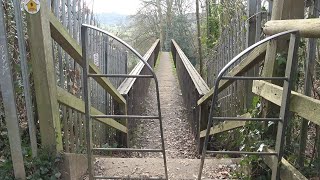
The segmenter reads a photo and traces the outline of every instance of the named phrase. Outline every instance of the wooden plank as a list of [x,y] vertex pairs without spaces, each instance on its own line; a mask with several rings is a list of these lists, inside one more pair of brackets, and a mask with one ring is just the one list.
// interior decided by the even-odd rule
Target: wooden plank
[[56,94],[56,88],[55,69],[53,57],[52,46],[52,40],[50,32],[50,24],[48,18],[48,12],[51,12],[46,6],[45,0],[41,0],[41,7],[39,12],[35,14],[31,15],[27,14],[28,24],[28,31],[30,42],[30,47],[31,57],[33,68],[33,75],[34,79],[38,113],[40,126],[41,142],[43,147],[47,149],[59,151],[63,151],[62,143],[62,139],[61,130],[59,109]]
[[0,66],[0,92],[2,95],[2,101],[4,108],[4,114],[5,114],[4,118],[6,122],[6,126],[8,134],[11,156],[14,173],[14,177],[17,179],[26,179],[26,175],[23,158],[19,128],[19,119],[18,119],[16,103],[14,86],[9,57],[7,36],[5,26],[4,12],[2,6],[0,6]]
[[[266,53],[266,48],[267,46],[268,45],[264,44],[255,49],[242,61],[227,74],[227,76],[238,76],[243,74],[255,65],[262,61]],[[212,88],[209,92],[205,94],[202,98],[198,100],[197,104],[199,105],[208,100],[212,97],[214,88]],[[230,80],[221,80],[220,83],[219,87],[219,91],[221,91],[224,89],[234,81]]]
[[70,153],[70,148],[69,141],[70,143],[69,134],[69,128],[68,123],[67,112],[67,108],[66,106],[62,106],[62,110],[63,116],[62,120],[63,122],[64,140],[64,144],[65,148],[64,151],[68,153],[69,151]]
[[[237,128],[242,127],[244,126],[246,122],[244,121],[226,121],[222,123],[220,123],[210,128],[210,132],[209,135],[211,135],[227,131]],[[242,115],[239,117],[245,118],[249,118],[251,117],[250,113],[247,113]],[[204,130],[200,132],[200,138],[201,138],[205,137],[206,133],[206,130]]]
[[[69,34],[67,30],[59,21],[54,15],[53,13],[49,12],[48,14],[50,22],[50,26],[51,36],[72,58],[82,67],[83,67],[82,53],[82,49],[75,39],[74,40],[70,34]],[[96,77],[94,78],[119,104],[123,105],[127,103],[123,97],[112,84],[108,78],[102,77]],[[102,74],[97,66],[96,67],[93,63],[89,63],[89,72],[93,74]]]
[[[60,103],[67,106],[72,108],[82,113],[85,113],[85,103],[80,99],[74,96],[65,90],[59,87],[57,87],[57,96],[59,103]],[[125,133],[127,133],[127,127],[124,126],[113,119],[109,118],[97,118],[96,120],[115,128]],[[92,107],[91,108],[91,114],[94,115],[103,115],[105,114],[96,109]]]
[[206,94],[209,90],[209,88],[201,76],[194,67],[181,49],[177,43],[173,40],[172,39],[172,43],[175,47],[177,53],[181,59],[182,62],[186,69],[194,84],[199,94],[202,95]]
[[[120,85],[118,88],[118,91],[123,95],[124,95],[128,94],[133,85],[137,78],[126,78]],[[144,60],[148,62],[151,56],[156,49],[157,46],[159,46],[160,40],[158,39],[150,48],[143,57]],[[141,72],[144,66],[144,64],[141,60],[133,69],[130,73],[130,75],[139,75]]]
[[[306,180],[308,179],[304,176],[293,166],[286,160],[283,157],[281,161],[280,172],[280,179],[287,180]],[[266,164],[267,164],[271,169],[273,165],[277,160],[275,156],[263,156],[263,159]],[[264,148],[264,151],[267,152],[273,153],[276,151],[266,148]]]
[[[315,99],[296,92],[292,91],[290,101],[290,111],[297,113],[300,116],[319,125],[320,125],[320,100]],[[282,94],[282,87],[273,84],[268,82],[259,80],[260,81],[257,80],[253,81],[253,83],[252,92],[266,99],[279,106],[280,106],[281,102]]]
[[320,19],[318,18],[314,18],[310,19],[300,19],[280,20],[276,20],[268,21],[265,25],[263,29],[264,33],[268,35],[271,35],[279,33],[285,31],[294,29],[299,30],[299,32],[301,37],[310,38],[319,38],[320,36],[320,30],[319,32],[320,24]]

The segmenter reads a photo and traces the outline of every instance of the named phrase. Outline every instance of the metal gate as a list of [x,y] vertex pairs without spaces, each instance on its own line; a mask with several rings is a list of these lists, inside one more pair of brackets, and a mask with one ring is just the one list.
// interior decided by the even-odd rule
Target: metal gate
[[[201,179],[202,173],[205,157],[207,153],[214,154],[235,154],[258,155],[268,155],[276,157],[276,162],[273,162],[272,173],[272,180],[276,180],[280,179],[279,170],[284,149],[283,148],[286,127],[288,122],[288,118],[291,90],[291,85],[297,65],[297,55],[299,39],[299,34],[297,30],[291,30],[289,31],[282,32],[266,38],[254,44],[243,51],[231,60],[220,72],[215,82],[214,87],[214,92],[211,104],[210,112],[207,127],[204,145],[203,147],[198,179],[199,180]],[[219,92],[219,84],[221,80],[284,80],[281,105],[280,112],[280,117],[272,118],[249,118],[229,117],[225,117],[213,116],[217,109],[217,100]],[[215,121],[254,121],[267,122],[269,121],[278,122],[278,128],[277,132],[275,152],[255,152],[233,151],[207,151],[207,147],[209,139],[210,128],[215,125]],[[233,76],[227,76],[223,75],[226,74],[232,65],[239,61],[244,55],[250,52],[255,48],[262,44],[274,39],[284,36],[290,34],[291,34],[290,39],[286,68],[285,77],[255,77]]]
[[[94,26],[83,24],[81,27],[82,47],[83,59],[84,64],[83,69],[83,80],[84,92],[85,110],[87,149],[88,162],[89,180],[98,179],[121,179],[126,177],[111,177],[95,176],[93,169],[93,151],[109,151],[140,152],[161,152],[163,156],[165,173],[165,179],[168,179],[167,167],[165,150],[164,143],[163,131],[161,114],[160,103],[159,89],[158,82],[156,75],[151,67],[136,50],[119,38],[105,31]],[[90,110],[91,105],[90,98],[90,84],[89,82],[91,77],[102,77],[125,78],[150,78],[154,79],[156,88],[157,103],[158,115],[156,116],[128,115],[91,115]],[[158,119],[160,123],[160,129],[162,148],[160,149],[144,149],[122,148],[93,148],[92,137],[93,130],[92,127],[92,120],[95,118],[107,118],[126,119],[130,120],[135,119]],[[145,65],[150,71],[151,75],[139,75],[117,74],[89,74],[89,61],[87,48],[88,42],[88,33],[91,29],[112,38],[124,46],[138,57]],[[150,177],[150,179],[162,179],[164,178],[158,177]]]

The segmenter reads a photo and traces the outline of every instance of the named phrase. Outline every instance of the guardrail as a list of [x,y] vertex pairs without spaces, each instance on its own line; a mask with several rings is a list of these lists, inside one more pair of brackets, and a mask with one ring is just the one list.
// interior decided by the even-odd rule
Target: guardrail
[[182,93],[182,95],[188,111],[188,119],[192,126],[193,132],[197,140],[198,148],[202,147],[200,139],[200,131],[206,129],[206,125],[208,118],[208,104],[204,103],[200,106],[197,105],[197,101],[207,93],[209,92],[209,88],[203,79],[191,63],[179,46],[173,39],[171,49],[172,55],[178,78]]

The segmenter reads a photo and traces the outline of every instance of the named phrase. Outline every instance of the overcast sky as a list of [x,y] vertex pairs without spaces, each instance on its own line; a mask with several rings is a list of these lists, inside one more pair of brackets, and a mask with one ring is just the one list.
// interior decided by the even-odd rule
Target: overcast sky
[[93,3],[94,1],[93,11],[96,13],[102,13],[100,12],[110,13],[114,12],[115,13],[129,15],[135,14],[140,4],[140,0],[94,0]]

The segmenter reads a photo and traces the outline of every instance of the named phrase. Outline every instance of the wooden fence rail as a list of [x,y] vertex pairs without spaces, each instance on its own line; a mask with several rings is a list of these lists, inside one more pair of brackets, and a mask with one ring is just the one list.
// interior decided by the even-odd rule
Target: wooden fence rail
[[201,150],[202,142],[200,142],[200,131],[205,130],[208,118],[208,106],[205,102],[200,106],[197,105],[198,98],[199,99],[209,91],[209,88],[198,72],[196,70],[191,63],[179,46],[174,40],[172,40],[171,51],[179,82],[181,88],[182,94],[188,113],[188,119],[191,124],[193,132],[197,142],[199,149],[199,153]]

